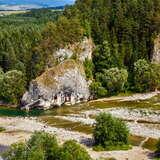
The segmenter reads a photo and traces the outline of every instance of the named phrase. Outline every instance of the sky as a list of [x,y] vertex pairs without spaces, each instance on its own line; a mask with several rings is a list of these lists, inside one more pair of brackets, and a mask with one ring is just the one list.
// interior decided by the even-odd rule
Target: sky
[[10,10],[8,9],[15,10],[23,9],[35,8],[50,7],[64,6],[65,5],[73,4],[75,0],[0,0],[0,10]]

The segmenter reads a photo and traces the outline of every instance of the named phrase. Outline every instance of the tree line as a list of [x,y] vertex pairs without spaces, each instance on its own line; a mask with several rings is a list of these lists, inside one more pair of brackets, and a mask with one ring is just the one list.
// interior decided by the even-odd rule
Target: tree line
[[96,46],[93,55],[93,60],[91,61],[86,60],[84,64],[87,79],[91,79],[93,83],[90,85],[91,92],[95,98],[129,91],[136,92],[144,92],[160,88],[159,64],[151,64],[151,58],[153,53],[154,41],[155,38],[159,32],[160,26],[160,0],[129,0],[77,0],[74,5],[66,7],[63,12],[54,11],[42,9],[43,10],[34,10],[26,13],[1,17],[0,26],[0,66],[4,73],[12,70],[16,70],[20,71],[24,74],[26,82],[26,88],[31,80],[45,71],[46,68],[51,67],[57,64],[56,59],[52,56],[56,49],[62,48],[68,44],[72,44],[83,39],[83,36],[92,37]]
[[[80,41],[84,35],[84,30],[80,23],[79,19],[74,18],[71,20],[66,17],[61,15],[61,11],[54,11],[46,9],[39,10],[35,10],[21,14],[14,15],[3,17],[1,18],[3,19],[0,23],[0,67],[3,73],[2,76],[7,74],[9,71],[13,71],[13,75],[16,79],[17,73],[21,72],[25,78],[25,82],[23,86],[17,82],[15,83],[13,82],[16,89],[22,87],[27,89],[30,81],[38,76],[43,72],[44,72],[46,68],[51,67],[57,64],[56,60],[53,55],[56,49],[63,47],[68,44]],[[15,104],[20,101],[20,98],[23,95],[24,91],[19,93],[21,96],[17,96],[17,94],[13,89],[13,84],[11,88],[9,84],[8,89],[12,90],[12,96],[4,89],[0,87],[0,92],[5,93],[2,95],[0,95],[0,99],[6,102],[14,103]],[[29,17],[30,21],[26,23],[26,17]],[[35,24],[32,20],[33,18],[37,20]],[[3,86],[4,78],[1,82]],[[10,83],[10,81],[7,82]]]
[[[93,64],[94,66],[93,75],[95,82],[91,86],[91,91],[99,97],[113,94],[118,93],[122,91],[144,92],[148,91],[153,90],[160,87],[160,83],[159,81],[160,77],[158,67],[159,69],[159,65],[153,64],[150,63],[153,54],[154,40],[159,33],[160,29],[160,1],[156,0],[155,1],[151,0],[105,0],[77,0],[75,5],[69,7],[64,11],[64,15],[70,18],[76,17],[81,19],[81,24],[85,29],[85,36],[91,36],[96,44],[96,48],[93,54]],[[141,71],[140,67],[144,68]]]

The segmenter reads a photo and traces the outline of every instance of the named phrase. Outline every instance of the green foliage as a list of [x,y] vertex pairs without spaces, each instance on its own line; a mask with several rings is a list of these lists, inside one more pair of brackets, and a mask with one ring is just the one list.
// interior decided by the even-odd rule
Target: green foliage
[[93,62],[90,60],[86,59],[84,63],[83,64],[84,66],[87,79],[93,79],[93,67],[94,69]]
[[110,114],[102,113],[101,114],[97,116],[96,121],[96,126],[94,130],[94,134],[95,144],[97,146],[101,146],[107,150],[114,149],[118,147],[119,148],[124,146],[122,145],[128,145],[128,141],[129,131],[127,127],[124,122],[123,123],[120,119],[112,117]]
[[25,152],[26,148],[25,144],[21,143],[17,144],[15,144],[11,145],[11,146],[7,152],[5,152],[2,156],[2,157],[7,159],[8,160],[22,160],[26,159],[26,153]]
[[54,51],[61,47],[65,47],[68,44],[76,42],[82,39],[84,31],[83,30],[78,19],[74,18],[70,20],[63,16],[58,18],[60,14],[51,10],[41,9],[43,10],[33,10],[22,14],[0,17],[1,22],[0,23],[0,66],[3,70],[5,72],[12,70],[18,70],[22,71],[25,76],[26,76],[27,84],[33,79],[39,75],[48,67],[52,67],[56,62],[53,55]]
[[151,64],[145,60],[143,59],[141,59],[136,62],[135,61],[134,68],[134,79],[135,87],[136,91],[143,92],[145,91],[158,89],[160,86],[160,65],[156,64]]
[[45,23],[49,21],[53,21],[57,20],[60,15],[62,14],[62,10],[58,10],[48,9],[43,8],[41,9],[36,9],[30,10],[30,11],[23,14],[19,14],[18,17],[27,18],[32,18],[32,21],[35,21],[37,23]]
[[92,82],[90,86],[90,91],[94,98],[106,97],[104,96],[106,96],[108,92],[107,91],[102,85],[100,82]]
[[119,150],[123,151],[121,150],[125,151],[133,148],[132,147],[132,146],[128,144],[124,144],[122,145],[121,143],[120,145],[116,145],[115,147],[115,145],[111,145],[107,147],[104,148],[104,147],[100,145],[96,146],[93,147],[93,150],[96,151],[100,152],[101,151],[107,151],[105,150],[110,151],[117,151],[115,150],[119,151]]
[[[29,81],[30,81],[32,77],[30,73],[32,72],[30,69],[32,57],[33,54],[32,49],[37,45],[41,38],[41,27],[33,24],[32,25],[20,26],[8,26],[0,30],[0,65],[4,72],[6,72],[10,70],[19,70],[23,72],[27,77],[26,80]],[[0,27],[4,27],[2,26],[0,26]],[[22,37],[23,35],[23,39]]]
[[102,71],[104,72],[102,73],[97,73],[96,77],[98,82],[99,81],[100,81],[104,87],[108,90],[110,94],[117,93],[124,90],[124,86],[127,81],[128,75],[127,70],[123,69],[113,68],[111,68],[107,70]]
[[[59,17],[62,12],[44,9],[38,10],[32,10],[26,13],[0,17],[0,63],[0,68],[5,72],[14,70],[21,71],[25,77],[27,84],[33,79],[40,75],[47,67],[53,67],[57,62],[54,58],[53,53],[59,48],[64,47],[69,44],[74,43],[82,39],[84,32],[78,19],[74,18],[70,20],[63,16]],[[3,85],[0,89],[3,93],[0,93],[0,98],[4,101],[14,103],[18,102],[23,89],[20,81],[16,82],[21,86],[15,89],[15,85],[11,78],[6,75],[0,74],[0,86],[2,85],[1,81],[3,81]],[[13,91],[10,91],[12,87]]]
[[19,102],[20,98],[23,94],[25,91],[25,87],[26,83],[25,82],[25,78],[22,72],[21,71],[14,70],[10,71],[9,71],[4,74],[3,72],[0,76],[0,97],[1,99],[7,101],[5,102],[9,102],[13,104],[17,104]]
[[[147,62],[151,59],[153,51],[154,39],[160,30],[160,17],[159,19],[160,11],[160,1],[156,0],[143,0],[145,1],[137,0],[138,1],[132,0],[126,1],[120,0],[116,1],[104,0],[87,0],[85,1],[77,0],[74,6],[69,7],[65,10],[64,15],[71,19],[74,17],[81,19],[80,20],[85,29],[85,23],[88,26],[86,30],[90,30],[91,35],[96,45],[96,49],[93,55],[94,71],[94,79],[97,74],[104,74],[104,70],[107,70],[111,68],[127,68],[129,75],[128,84],[130,84],[130,89],[134,87],[133,78],[134,70],[133,72],[134,63],[141,59],[145,59]],[[154,81],[149,84],[147,80],[146,86],[144,83],[144,79],[140,83],[138,82],[135,87],[137,91],[142,92],[145,90],[151,90],[160,82]],[[142,78],[146,77],[148,79],[147,71],[144,70],[145,74]],[[158,72],[156,70],[156,74],[150,76],[157,76]]]
[[35,132],[31,138],[26,144],[20,143],[21,144],[16,144],[12,145],[6,153],[4,153],[3,157],[7,158],[7,160],[25,160],[23,159],[30,160],[48,160],[52,159],[53,160],[57,158],[58,154],[57,154],[59,151],[59,147],[56,139],[55,136],[53,136],[49,134],[42,132]]
[[43,72],[47,64],[47,62],[44,59],[47,57],[43,58],[42,53],[40,53],[35,49],[40,43],[44,37],[42,37],[42,32],[46,25],[49,21],[53,22],[57,20],[58,18],[62,13],[62,11],[55,11],[48,9],[40,9],[38,10],[32,10],[28,12],[21,14],[15,14],[7,16],[0,17],[0,67],[2,67],[4,72],[6,72],[10,70],[19,70],[23,72],[26,76],[27,83],[38,75]]
[[68,17],[80,17],[82,24],[86,21],[90,24],[91,34],[96,44],[102,45],[104,41],[108,41],[110,49],[111,55],[115,61],[112,61],[112,64],[115,64],[119,66],[111,66],[114,67],[122,67],[118,65],[127,65],[130,69],[134,62],[141,58],[149,59],[152,52],[153,44],[152,38],[159,32],[160,21],[159,17],[160,11],[160,2],[157,0],[154,1],[150,0],[139,1],[132,0],[128,1],[118,0],[120,1],[100,0],[87,0],[85,1],[77,0],[75,5],[69,8],[68,11],[66,8],[65,15]]
[[151,74],[150,85],[150,90],[153,90],[160,89],[160,64],[150,64],[151,71],[150,69]]
[[146,91],[149,87],[150,75],[150,66],[148,62],[144,59],[142,59],[138,60],[138,61],[134,63],[134,77],[135,87],[137,91],[142,92]]
[[[69,44],[72,44],[81,40],[83,36],[92,37],[96,45],[93,55],[93,63],[87,60],[84,63],[87,79],[95,79],[96,83],[91,84],[91,89],[96,97],[106,96],[106,89],[111,94],[117,93],[128,89],[134,89],[136,91],[141,92],[158,89],[160,88],[160,78],[159,65],[148,63],[152,56],[154,41],[154,39],[160,30],[160,0],[131,0],[127,1],[121,0],[115,1],[111,0],[77,0],[74,5],[66,7],[65,11],[55,11],[48,9],[32,10],[22,14],[17,14],[0,17],[0,66],[5,73],[11,70],[20,70],[26,77],[27,85],[33,79],[42,73],[46,68],[51,67],[57,64],[57,60],[54,58],[53,54],[58,48],[62,48]],[[2,84],[1,81],[5,77],[2,73],[0,76],[0,88]],[[126,70],[117,68],[126,68],[128,71],[128,76]],[[6,99],[10,101],[10,98],[5,95]],[[128,88],[123,87],[127,84]],[[128,83],[126,83],[128,77]]]
[[63,145],[62,150],[60,156],[60,160],[91,160],[91,159],[88,153],[87,152],[87,151],[74,141],[68,141]]
[[[27,145],[30,147],[28,148],[32,148],[34,149],[32,150],[37,152],[38,151],[40,150],[42,154],[44,152],[45,154],[44,159],[52,159],[56,158],[57,154],[59,151],[59,149],[57,141],[55,137],[49,134],[38,132],[37,133],[36,132],[28,142]],[[37,151],[36,151],[35,149],[37,149]]]
[[42,160],[91,160],[90,156],[88,155],[87,151],[74,141],[68,141],[64,143],[62,147],[59,146],[55,137],[55,136],[42,132],[35,132],[29,141],[24,144],[24,143],[15,144],[10,147],[9,150],[2,155],[3,157],[4,158],[8,160]]
[[74,19],[70,20],[65,17],[61,16],[55,23],[53,22],[48,22],[44,28],[43,27],[42,35],[42,39],[38,45],[34,48],[33,53],[31,58],[31,62],[32,62],[29,68],[31,69],[28,69],[32,72],[30,77],[34,78],[45,70],[46,66],[50,67],[56,65],[58,60],[54,59],[53,53],[59,48],[62,48],[66,46],[68,44],[72,44],[81,40],[83,37],[84,31],[83,33],[83,28],[82,28],[78,19]]
[[[42,33],[43,37],[43,39],[42,44],[46,42],[47,42],[47,46],[46,47],[50,49],[54,50],[60,47],[64,47],[67,44],[71,44],[80,40],[83,38],[83,29],[80,24],[79,19],[73,18],[75,19],[70,20],[63,16],[61,16],[55,23],[51,22],[48,23],[45,27]],[[46,46],[42,46],[44,47]],[[46,48],[42,48],[44,49]]]
[[114,56],[111,52],[111,49],[109,45],[108,41],[106,41],[101,44],[103,45],[98,45],[94,52],[93,60],[95,67],[96,72],[103,72],[104,69],[108,69],[112,67],[115,67],[116,65]]
[[62,10],[55,10],[49,9],[45,8],[47,9],[35,9],[28,11],[24,13],[20,13],[8,15],[0,17],[0,25],[6,26],[5,27],[9,25],[10,26],[14,26],[29,25],[38,24],[36,25],[43,24],[44,24],[48,22],[49,21],[53,21],[57,20],[58,17],[62,14]]

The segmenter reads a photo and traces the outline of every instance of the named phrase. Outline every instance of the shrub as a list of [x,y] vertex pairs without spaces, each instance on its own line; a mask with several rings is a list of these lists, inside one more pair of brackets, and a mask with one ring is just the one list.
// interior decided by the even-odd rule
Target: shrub
[[136,91],[141,92],[147,91],[149,89],[150,77],[150,66],[148,62],[144,59],[139,59],[138,61],[134,63],[134,83]]
[[23,94],[25,91],[25,86],[26,84],[24,76],[22,72],[21,71],[13,70],[11,71],[9,71],[4,74],[1,74],[0,77],[0,97],[6,102],[12,103],[13,104],[17,104],[19,102],[20,98]]
[[93,79],[93,62],[90,60],[86,59],[84,63],[83,64],[84,66],[87,79]]
[[127,81],[128,75],[128,74],[127,70],[123,69],[113,68],[110,69],[105,71],[105,80],[107,89],[111,92],[109,93],[115,92],[119,92],[124,90],[124,86]]
[[[28,142],[27,145],[34,150],[32,151],[35,152],[37,152],[37,148],[40,152],[40,153],[44,152],[45,154],[45,158],[48,159],[55,159],[57,156],[58,151],[59,153],[59,148],[56,137],[52,135],[42,132],[35,132],[35,133]],[[31,153],[33,154],[35,153]]]
[[160,89],[160,64],[151,64],[150,67],[151,68],[150,70],[151,74],[150,72],[151,75],[150,82],[150,90],[153,90]]
[[68,142],[64,143],[61,154],[60,159],[61,160],[91,160],[91,159],[88,153],[87,152],[87,151],[74,141],[72,140],[70,141],[66,141]]
[[124,122],[123,123],[120,119],[112,117],[110,114],[102,113],[96,118],[96,126],[94,130],[94,133],[95,145],[100,146],[108,150],[111,146],[114,149],[113,145],[114,146],[119,146],[128,145],[128,141],[129,131]]
[[139,59],[138,61],[134,63],[134,79],[135,87],[136,91],[141,92],[150,91],[148,90],[154,91],[152,90],[159,89],[160,87],[160,65],[158,64],[153,64],[149,63],[145,60],[143,59]]
[[63,146],[61,147],[58,145],[57,140],[54,136],[47,133],[41,132],[35,132],[29,141],[25,143],[14,144],[10,147],[8,151],[3,154],[2,157],[7,160],[52,160],[91,160],[90,156],[88,155],[87,151],[74,141],[69,141],[65,142]]
[[3,159],[10,160],[21,160],[26,159],[26,153],[25,155],[26,147],[24,143],[19,143],[17,144],[10,145],[12,146],[4,153],[3,152],[3,156],[2,154]]
[[55,136],[53,136],[49,134],[42,132],[35,132],[29,141],[25,144],[24,143],[14,144],[9,148],[9,150],[2,155],[4,159],[11,160],[24,160],[22,159],[29,160],[43,160],[56,159],[59,151],[59,147],[56,139]]
[[128,73],[126,69],[111,68],[107,70],[105,68],[102,73],[97,73],[96,75],[96,79],[97,81],[102,83],[102,86],[106,88],[109,92],[111,94],[117,93],[123,91],[128,78]]
[[107,91],[104,87],[103,88],[100,82],[94,82],[90,85],[90,89],[91,93],[92,94],[94,98],[98,98],[106,96],[108,92]]

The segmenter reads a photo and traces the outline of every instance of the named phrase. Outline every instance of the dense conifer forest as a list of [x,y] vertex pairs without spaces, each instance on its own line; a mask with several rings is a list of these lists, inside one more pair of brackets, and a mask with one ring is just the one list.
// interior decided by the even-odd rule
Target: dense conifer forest
[[[14,103],[18,103],[21,96],[31,80],[35,78],[43,72],[46,68],[54,66],[55,60],[51,58],[53,53],[56,49],[65,47],[66,45],[75,43],[83,39],[84,36],[91,37],[96,45],[93,55],[93,61],[86,61],[84,65],[85,67],[87,78],[92,79],[92,83],[90,86],[91,92],[95,98],[112,95],[122,92],[142,92],[151,91],[160,88],[160,64],[151,64],[152,53],[153,55],[154,40],[160,31],[160,1],[158,0],[105,0],[77,0],[73,6],[69,6],[64,9],[64,11],[53,11],[49,9],[32,10],[25,13],[0,17],[0,65],[1,69],[0,74],[0,96],[2,100]],[[24,77],[22,81],[15,80],[18,74],[20,78]],[[16,87],[16,92],[12,88]],[[13,84],[9,84],[12,80]],[[19,81],[20,85],[16,83]],[[7,72],[13,72],[11,74]]]

